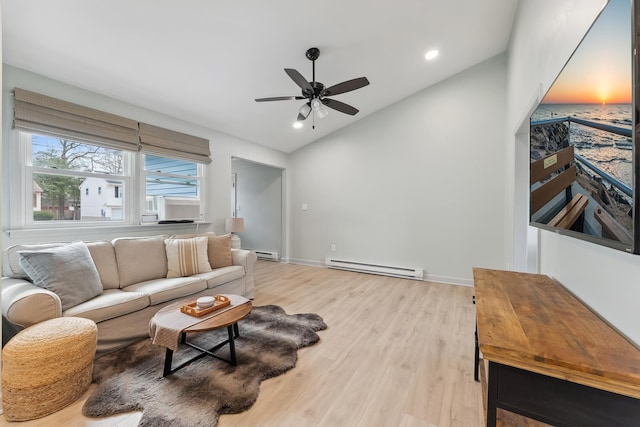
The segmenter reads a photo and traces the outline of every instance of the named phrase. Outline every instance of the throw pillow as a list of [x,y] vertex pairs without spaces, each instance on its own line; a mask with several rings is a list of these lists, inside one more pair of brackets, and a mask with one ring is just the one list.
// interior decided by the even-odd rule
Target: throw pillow
[[231,237],[230,233],[225,235],[216,236],[210,235],[208,238],[208,252],[209,262],[212,268],[216,268],[225,267],[233,265],[231,250]]
[[167,278],[176,277],[183,277],[206,272],[212,271],[209,262],[207,254],[207,237],[195,237],[187,239],[167,239],[164,241],[168,260],[168,269]]
[[32,280],[35,285],[53,292],[60,297],[63,312],[64,311],[101,294],[103,289],[98,272],[87,246],[84,242],[79,241],[61,246],[33,251],[19,251],[19,264]]

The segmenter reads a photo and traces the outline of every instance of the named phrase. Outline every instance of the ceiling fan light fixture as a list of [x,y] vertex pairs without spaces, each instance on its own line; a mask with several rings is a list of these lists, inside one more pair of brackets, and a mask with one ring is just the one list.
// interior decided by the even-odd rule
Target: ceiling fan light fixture
[[303,127],[303,122],[299,121],[295,121],[293,124],[293,127],[297,129],[299,129]]
[[320,119],[321,119],[327,116],[328,115],[328,111],[322,104],[319,109],[318,107],[317,114]]
[[311,105],[310,107],[309,103],[306,103],[300,108],[299,113],[299,114],[306,118],[310,113],[311,111]]
[[318,98],[316,98],[311,101],[311,107],[314,111],[317,116],[321,119],[327,116],[328,112],[326,108]]

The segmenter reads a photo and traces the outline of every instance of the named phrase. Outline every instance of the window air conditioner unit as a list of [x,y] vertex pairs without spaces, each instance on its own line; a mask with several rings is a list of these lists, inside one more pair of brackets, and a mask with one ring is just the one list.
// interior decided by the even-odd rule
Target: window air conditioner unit
[[161,221],[186,220],[191,220],[196,221],[200,220],[200,203],[199,199],[178,197],[174,197],[158,196],[158,219]]

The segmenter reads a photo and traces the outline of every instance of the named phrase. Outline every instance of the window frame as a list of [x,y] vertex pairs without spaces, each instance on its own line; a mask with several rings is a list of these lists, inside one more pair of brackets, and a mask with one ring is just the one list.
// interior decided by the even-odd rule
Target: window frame
[[[9,198],[11,207],[19,206],[19,209],[11,208],[9,218],[9,234],[34,231],[44,231],[46,235],[49,229],[53,236],[61,230],[96,230],[96,228],[132,228],[137,229],[163,225],[152,223],[141,223],[141,217],[146,211],[146,172],[144,168],[144,154],[158,155],[153,153],[134,152],[123,150],[123,175],[118,175],[68,170],[53,170],[55,175],[102,178],[112,180],[122,181],[118,196],[124,203],[122,220],[40,221],[33,221],[33,173],[51,173],[52,169],[33,166],[31,134],[46,135],[14,129],[11,132],[10,157],[11,161],[10,174],[12,183],[20,183],[11,185]],[[197,167],[198,197],[200,204],[200,224],[207,224],[207,213],[205,208],[206,182],[206,165],[194,161]],[[77,142],[100,146],[98,143],[69,138]],[[173,158],[166,154],[160,157]]]
[[[136,159],[136,169],[139,173],[138,186],[138,193],[140,196],[140,200],[138,206],[140,215],[151,212],[148,209],[146,190],[146,178],[148,173],[160,175],[179,177],[184,177],[179,175],[167,173],[160,173],[153,171],[147,171],[145,168],[145,156],[150,155],[158,157],[172,158],[164,154],[158,154],[151,152],[139,152]],[[205,165],[191,160],[187,160],[175,157],[173,159],[191,162],[196,164],[197,176],[193,178],[198,181],[197,193],[200,206],[200,217],[206,222],[207,215],[206,217],[204,198],[205,191],[203,191],[203,186],[206,181],[204,177],[205,175],[206,169]]]

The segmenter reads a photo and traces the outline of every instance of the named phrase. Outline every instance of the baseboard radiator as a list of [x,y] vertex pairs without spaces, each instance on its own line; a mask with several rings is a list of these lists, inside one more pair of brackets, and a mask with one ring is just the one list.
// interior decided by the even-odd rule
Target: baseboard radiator
[[258,259],[274,261],[278,261],[279,260],[279,256],[278,252],[264,251],[255,250],[254,252],[256,253]]
[[337,269],[374,274],[419,280],[423,280],[424,274],[423,269],[419,268],[409,268],[372,264],[360,262],[340,260],[329,258],[325,258],[325,265],[330,268]]

